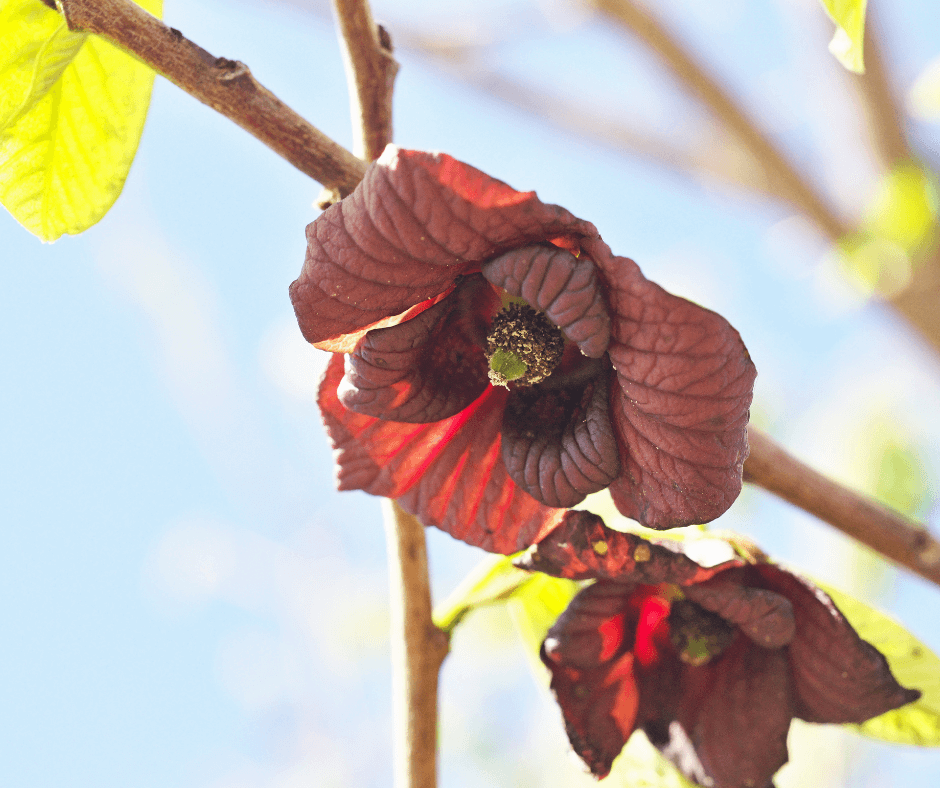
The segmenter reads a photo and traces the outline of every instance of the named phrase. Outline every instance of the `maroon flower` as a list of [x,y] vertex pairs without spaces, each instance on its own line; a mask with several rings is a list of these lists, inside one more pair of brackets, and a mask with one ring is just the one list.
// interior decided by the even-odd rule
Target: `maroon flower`
[[[774,774],[787,760],[786,737],[793,717],[811,722],[859,723],[919,698],[920,692],[899,686],[881,653],[860,638],[829,597],[811,583],[773,564],[744,565],[736,561],[706,570],[684,555],[678,545],[663,546],[605,529],[596,517],[585,515],[580,523],[566,523],[526,556],[547,568],[581,549],[583,568],[559,572],[567,576],[593,571],[603,578],[579,592],[546,636],[542,652],[573,748],[598,778],[608,775],[613,761],[637,728],[692,781],[715,788],[767,788]],[[566,542],[574,533],[585,534],[580,549]],[[618,561],[625,568],[615,580],[608,573]],[[606,556],[615,553],[631,557],[606,563]]]
[[422,520],[472,544],[507,554],[528,546],[556,526],[565,509],[607,486],[622,513],[658,529],[708,521],[725,512],[740,491],[742,464],[747,455],[746,425],[755,371],[737,332],[719,315],[671,294],[645,279],[633,261],[613,255],[592,225],[446,156],[388,148],[354,193],[307,226],[307,260],[290,293],[305,338],[319,347],[349,355],[332,359],[318,398],[337,457],[339,487],[396,498]]

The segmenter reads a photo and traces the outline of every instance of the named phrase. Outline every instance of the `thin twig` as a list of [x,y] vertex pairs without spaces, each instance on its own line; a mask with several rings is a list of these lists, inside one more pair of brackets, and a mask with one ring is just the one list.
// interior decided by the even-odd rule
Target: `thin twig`
[[[907,141],[903,107],[884,61],[876,19],[869,8],[866,21],[865,40],[866,74],[850,76],[857,90],[871,134],[874,148],[885,171],[906,163],[914,164],[917,157]],[[890,298],[891,303],[934,347],[936,351],[940,350],[940,256],[937,249],[924,248],[919,259],[912,260],[911,279],[904,289]]]
[[[437,718],[439,673],[449,649],[449,636],[433,623],[425,531],[421,523],[393,500],[385,499],[383,503],[389,570],[390,635],[392,666],[394,761],[394,788],[437,788]],[[392,140],[392,92],[398,65],[391,55],[392,45],[388,32],[374,24],[368,0],[333,0],[345,61],[357,155],[368,160],[375,160]]]
[[850,228],[834,208],[798,170],[710,73],[691,54],[651,12],[632,0],[588,0],[591,4],[631,31],[653,50],[694,95],[698,96],[727,127],[738,136],[764,170],[770,183],[775,186],[775,191],[808,215],[833,239],[843,238]]
[[768,436],[753,427],[748,427],[750,454],[744,466],[745,480],[758,485],[828,523],[844,533],[940,587],[940,542],[923,526],[909,520],[866,497],[850,490],[820,474],[789,454]]
[[235,122],[307,175],[344,196],[352,191],[363,176],[366,164],[318,130],[256,81],[243,63],[213,56],[129,0],[61,0],[61,5],[70,29],[98,34],[134,55],[182,89]]
[[436,788],[437,715],[438,680],[440,667],[449,649],[448,636],[433,624],[424,527],[393,500],[385,499],[383,503],[386,531],[390,585],[391,642],[395,731],[394,755],[396,788]]
[[392,96],[395,77],[399,67],[392,55],[391,40],[386,31],[374,22],[367,0],[332,0],[341,40],[350,96],[354,143],[353,152],[366,161],[376,160],[392,138]]
[[889,170],[897,165],[913,159],[912,152],[907,142],[903,119],[904,113],[884,60],[874,9],[868,8],[866,19],[864,49],[866,70],[864,74],[847,74],[857,93],[871,133],[873,146],[885,170]]
[[609,147],[619,152],[626,150],[681,173],[722,180],[739,187],[774,196],[762,170],[752,161],[749,153],[727,135],[701,133],[695,149],[684,147],[617,117],[599,112],[582,101],[570,101],[555,91],[546,92],[493,70],[486,57],[487,51],[474,44],[449,41],[444,45],[429,38],[405,31],[396,35],[396,41],[401,48],[416,52],[450,75],[486,95],[506,103],[515,110],[541,118],[557,128]]

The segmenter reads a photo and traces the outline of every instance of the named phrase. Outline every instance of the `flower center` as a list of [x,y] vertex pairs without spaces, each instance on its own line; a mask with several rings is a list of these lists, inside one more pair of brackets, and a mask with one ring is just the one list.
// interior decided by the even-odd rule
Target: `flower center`
[[690,665],[699,666],[706,664],[719,655],[730,646],[736,635],[736,628],[718,615],[708,611],[691,601],[682,599],[672,603],[669,619],[671,641],[678,651],[681,659]]
[[486,355],[489,363],[489,378],[492,384],[507,387],[510,381],[522,386],[529,386],[546,379],[555,369],[562,357],[564,350],[564,340],[560,330],[542,313],[525,304],[513,303],[494,317],[487,339]]

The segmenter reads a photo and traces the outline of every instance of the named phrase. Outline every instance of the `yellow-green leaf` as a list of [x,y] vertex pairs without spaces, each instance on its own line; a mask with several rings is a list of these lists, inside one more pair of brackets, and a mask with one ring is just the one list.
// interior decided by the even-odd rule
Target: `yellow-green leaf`
[[896,678],[903,686],[920,690],[923,696],[917,701],[886,713],[855,727],[863,734],[892,742],[935,747],[940,746],[940,659],[899,624],[888,617],[851,597],[826,586],[822,586],[863,639],[869,642],[885,655]]
[[635,731],[620,754],[614,762],[610,774],[604,781],[603,786],[629,786],[629,788],[696,788],[695,784],[686,779],[676,769],[649,741],[642,731]]
[[[154,76],[151,69],[97,36],[79,37],[61,28],[62,17],[36,0],[6,0],[0,20],[0,94],[6,95],[8,79],[16,97],[0,105],[8,124],[0,126],[0,201],[23,226],[45,241],[53,241],[65,233],[76,235],[100,220],[120,194],[138,146],[149,103]],[[162,0],[142,0],[141,5],[155,15],[162,11]]]
[[433,615],[434,623],[443,630],[449,632],[473,609],[503,601],[517,591],[523,585],[532,581],[536,576],[512,565],[513,556],[492,555],[482,560],[448,597],[435,608]]
[[548,631],[583,584],[538,573],[534,573],[531,580],[515,592],[508,600],[508,608],[525,647],[527,655],[539,671],[543,669],[538,656],[543,641]]
[[865,19],[867,0],[822,0],[824,7],[838,26],[829,47],[830,51],[847,69],[856,73],[864,73],[864,65],[863,52]]
[[0,130],[12,125],[44,95],[58,79],[79,50],[88,35],[70,32],[63,17],[36,0],[5,0],[0,7]]

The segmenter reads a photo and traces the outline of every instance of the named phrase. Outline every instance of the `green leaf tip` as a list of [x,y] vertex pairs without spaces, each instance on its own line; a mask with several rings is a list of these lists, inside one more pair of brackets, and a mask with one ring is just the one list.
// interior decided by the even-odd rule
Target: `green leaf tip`
[[[136,153],[147,114],[154,77],[153,70],[98,36],[70,32],[62,16],[38,0],[7,0],[0,7],[0,201],[17,221],[42,240],[50,243],[65,234],[78,234],[98,222],[119,196]],[[140,5],[156,16],[162,12],[162,0],[141,0]]]

